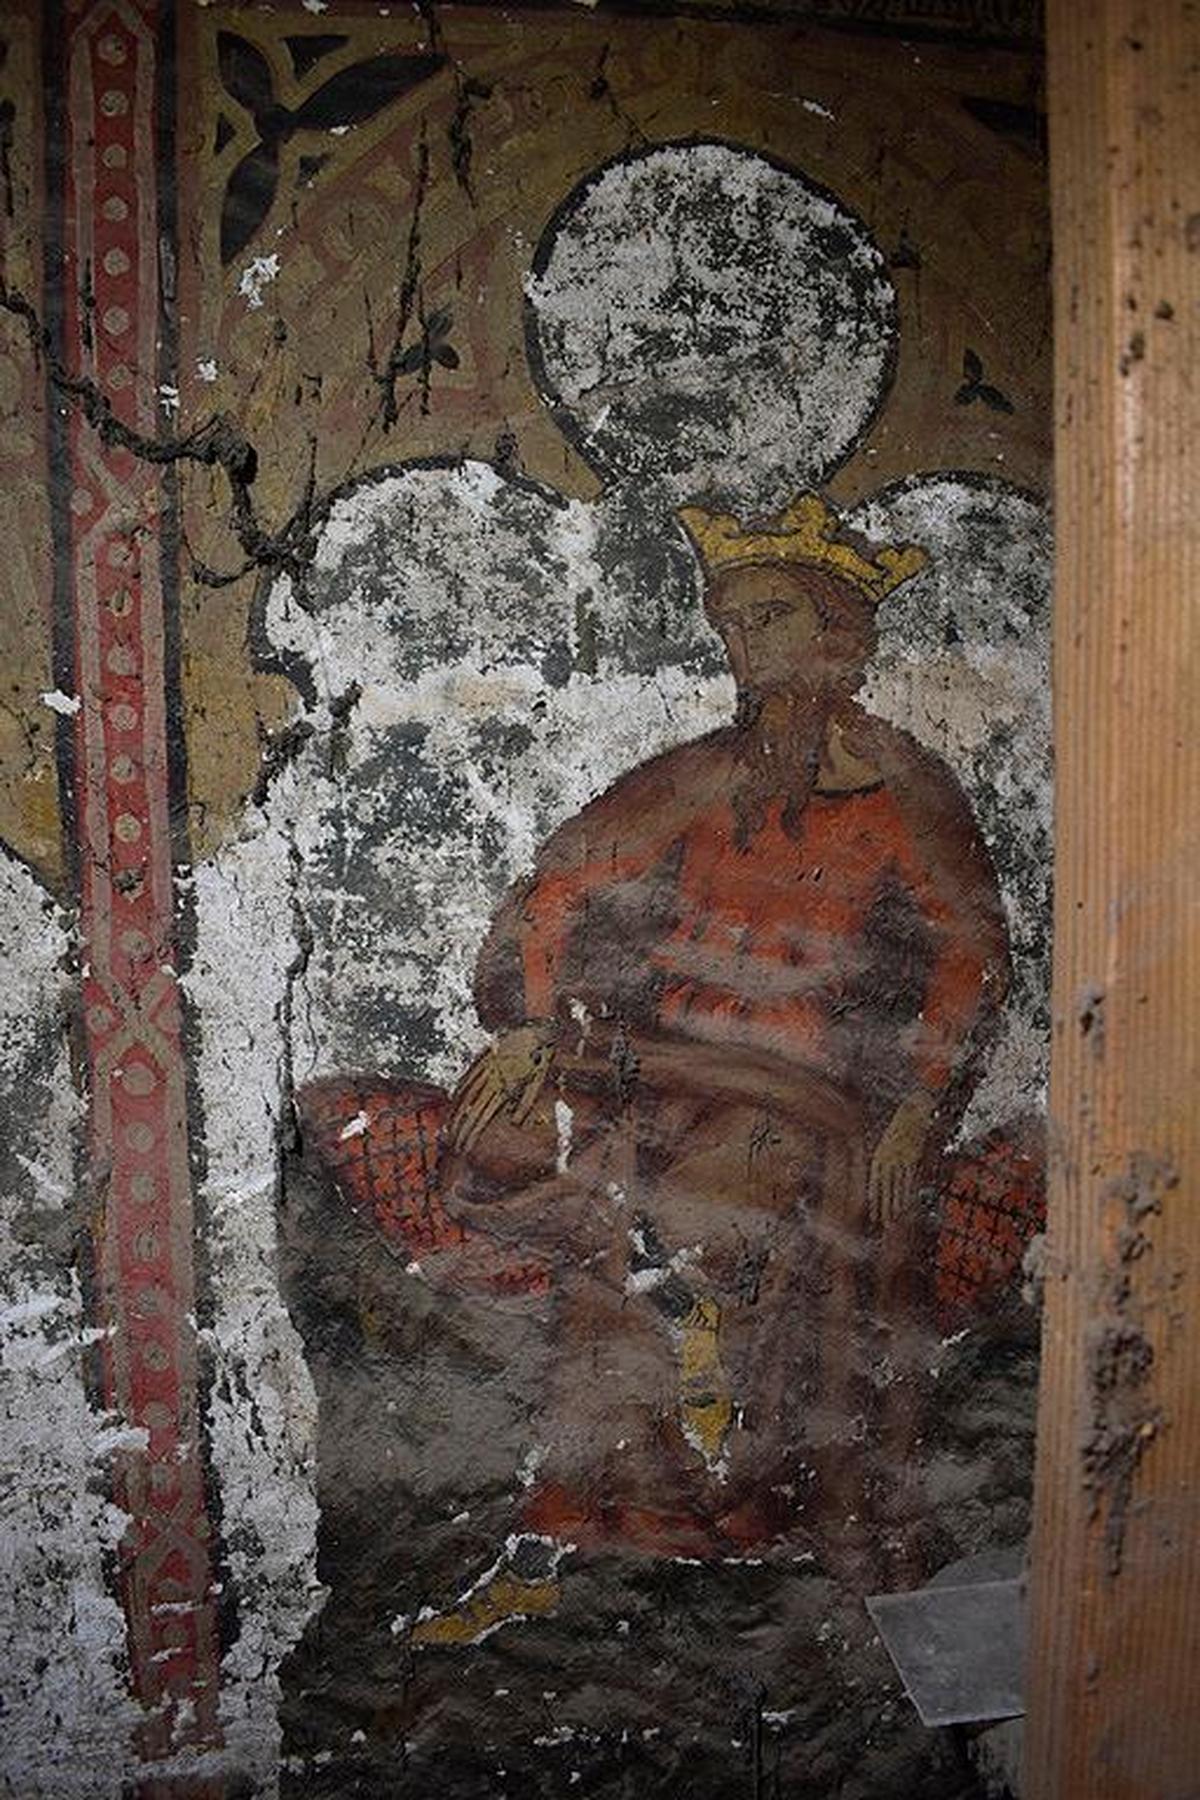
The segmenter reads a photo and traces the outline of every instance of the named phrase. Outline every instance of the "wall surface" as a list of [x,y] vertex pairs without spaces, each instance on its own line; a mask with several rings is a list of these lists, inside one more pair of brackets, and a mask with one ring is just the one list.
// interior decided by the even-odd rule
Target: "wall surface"
[[0,21],[0,448],[7,684],[0,713],[0,1358],[2,1781],[11,1796],[580,1794],[953,1796],[977,1792],[962,1741],[917,1724],[861,1603],[977,1553],[1021,1546],[1027,1529],[1042,1141],[1049,862],[1047,237],[1037,41],[1019,4],[665,10],[13,0]]

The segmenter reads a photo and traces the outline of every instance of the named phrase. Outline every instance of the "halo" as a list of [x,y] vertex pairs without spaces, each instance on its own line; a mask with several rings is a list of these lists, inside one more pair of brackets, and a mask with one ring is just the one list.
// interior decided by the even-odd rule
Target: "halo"
[[882,255],[862,223],[832,195],[795,169],[755,152],[714,139],[664,145],[621,157],[588,175],[557,210],[541,238],[526,285],[527,349],[535,380],[562,429],[591,464],[609,479],[662,479],[678,499],[701,498],[733,507],[771,509],[823,480],[852,452],[880,404],[890,381],[897,329],[895,296]]

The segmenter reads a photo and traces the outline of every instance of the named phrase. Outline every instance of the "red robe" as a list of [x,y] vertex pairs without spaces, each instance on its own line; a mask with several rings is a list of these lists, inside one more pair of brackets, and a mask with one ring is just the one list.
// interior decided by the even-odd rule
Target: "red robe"
[[857,1088],[869,1104],[871,1075],[893,1091],[902,1068],[905,1083],[939,1093],[962,1071],[996,1013],[1007,971],[1006,935],[995,875],[961,792],[946,767],[879,721],[858,722],[878,777],[848,791],[814,791],[792,831],[783,829],[781,796],[745,848],[737,844],[732,795],[738,776],[737,740],[729,731],[670,752],[626,776],[556,833],[539,856],[535,874],[506,900],[480,960],[477,994],[484,1023],[498,1030],[527,1018],[571,1017],[571,1003],[622,1014],[663,1032],[778,1056]]
[[[584,1540],[591,1529],[683,1549],[759,1543],[815,1473],[843,1510],[859,1505],[872,1462],[858,1448],[859,1425],[881,1437],[872,1385],[882,1357],[900,1387],[928,1352],[916,1315],[932,1316],[927,1244],[918,1225],[901,1223],[880,1242],[865,1223],[866,1168],[876,1139],[904,1095],[921,1088],[940,1104],[939,1142],[952,1124],[1003,994],[1007,963],[1003,918],[991,864],[958,786],[943,765],[890,728],[855,714],[853,781],[818,785],[787,828],[783,795],[761,807],[760,829],[738,835],[736,799],[746,764],[737,732],[721,732],[637,768],[556,832],[501,908],[478,964],[477,1001],[482,1022],[497,1033],[537,1018],[560,1020],[564,1050],[584,1052],[547,1090],[526,1132],[498,1118],[471,1156],[420,1162],[419,1198],[401,1206],[422,1229],[421,1259],[495,1292],[555,1288],[560,1378],[544,1412],[549,1464],[528,1521]],[[687,1046],[707,1046],[729,1069],[749,1072],[739,1096],[671,1080]],[[695,1420],[724,1419],[720,1455],[699,1453]],[[435,1135],[445,1106],[428,1094],[413,1116]],[[848,1488],[833,1461],[853,1443],[856,1475]],[[626,1037],[638,1047],[623,1070],[612,1058]],[[587,1039],[599,1032],[602,1048],[589,1062]],[[892,1436],[883,1461],[905,1453]],[[772,1081],[792,1111],[771,1101]],[[717,1320],[706,1339],[694,1323]]]

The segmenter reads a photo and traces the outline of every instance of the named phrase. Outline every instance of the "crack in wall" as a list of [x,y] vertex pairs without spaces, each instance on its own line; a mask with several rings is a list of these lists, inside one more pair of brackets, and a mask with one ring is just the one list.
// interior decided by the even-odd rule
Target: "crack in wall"
[[277,1010],[281,1039],[280,1057],[281,1101],[277,1131],[280,1152],[285,1153],[297,1146],[297,1127],[294,1103],[294,1063],[293,1030],[295,1024],[297,991],[304,991],[305,979],[315,951],[316,936],[300,895],[305,868],[304,858],[296,840],[294,825],[287,829],[287,887],[296,951],[284,970],[284,988]]
[[287,573],[300,587],[315,550],[313,485],[311,476],[300,504],[277,532],[268,531],[257,514],[252,493],[259,466],[258,451],[227,413],[214,414],[190,432],[180,437],[151,437],[128,425],[114,413],[111,403],[91,377],[72,375],[54,350],[51,334],[26,296],[0,279],[0,309],[23,322],[34,354],[46,366],[54,389],[77,404],[105,447],[122,449],[141,461],[160,467],[188,463],[223,472],[229,489],[232,529],[246,559],[241,570],[221,574],[191,558],[194,579],[206,586],[228,586],[255,568]]
[[368,311],[368,366],[381,394],[380,420],[385,433],[399,421],[400,407],[396,391],[399,378],[406,370],[407,351],[404,342],[415,310],[422,328],[422,345],[425,353],[420,358],[423,410],[427,410],[430,375],[429,336],[420,289],[422,270],[421,234],[424,205],[430,182],[431,162],[426,129],[423,121],[418,143],[416,177],[403,272],[399,290],[398,312],[392,342],[382,368],[377,363],[372,322]]
[[471,176],[474,146],[471,128],[473,115],[477,104],[491,98],[494,90],[491,84],[467,74],[456,64],[455,77],[458,98],[455,111],[448,130],[452,166],[456,181],[473,206],[476,199]]

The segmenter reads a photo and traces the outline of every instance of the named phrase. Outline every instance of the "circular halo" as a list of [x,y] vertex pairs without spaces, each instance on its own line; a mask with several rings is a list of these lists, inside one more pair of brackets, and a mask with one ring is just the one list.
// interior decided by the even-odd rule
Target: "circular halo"
[[862,223],[831,194],[782,162],[721,141],[688,141],[626,155],[596,170],[572,191],[543,232],[526,285],[526,343],[536,382],[564,432],[597,470],[610,479],[663,479],[677,498],[768,510],[823,480],[852,452],[888,390],[896,339],[896,300],[883,257]]

